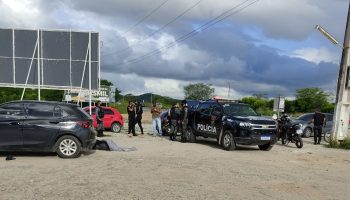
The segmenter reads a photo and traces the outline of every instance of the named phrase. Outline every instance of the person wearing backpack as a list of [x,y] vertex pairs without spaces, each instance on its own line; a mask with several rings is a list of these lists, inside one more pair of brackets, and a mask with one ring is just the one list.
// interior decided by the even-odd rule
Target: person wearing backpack
[[98,126],[97,127],[97,137],[103,137],[104,135],[103,136],[104,126],[103,121],[104,115],[104,111],[102,107],[101,106],[101,101],[97,101],[97,103],[95,109],[95,114]]

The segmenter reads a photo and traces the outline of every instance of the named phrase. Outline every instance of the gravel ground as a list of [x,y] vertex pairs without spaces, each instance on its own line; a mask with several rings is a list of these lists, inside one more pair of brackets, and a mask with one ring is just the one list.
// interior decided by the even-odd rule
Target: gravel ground
[[[138,151],[130,152],[118,152],[96,151],[85,154],[77,159],[64,160],[59,158],[54,154],[15,154],[16,160],[10,161],[5,161],[4,154],[0,154],[0,200],[33,199],[140,199],[208,199],[282,199],[286,200],[293,199],[313,199],[317,200],[330,199],[349,199],[350,191],[350,162],[349,151],[326,148],[322,145],[313,145],[311,139],[305,140],[303,149],[297,149],[294,145],[283,146],[278,144],[269,152],[260,151],[257,147],[241,147],[236,151],[224,151],[216,144],[215,140],[203,139],[193,144],[176,142],[172,142],[165,138],[153,137],[149,135],[133,137],[127,137],[125,129],[119,134],[107,132],[105,139],[110,139],[122,147],[136,147]],[[150,126],[146,124],[146,132],[150,134]]]

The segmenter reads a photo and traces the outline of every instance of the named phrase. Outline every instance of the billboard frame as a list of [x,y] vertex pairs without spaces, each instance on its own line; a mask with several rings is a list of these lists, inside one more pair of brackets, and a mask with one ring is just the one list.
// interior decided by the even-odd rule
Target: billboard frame
[[[10,55],[0,56],[0,58],[12,60],[12,75],[13,83],[5,83],[7,82],[0,83],[0,87],[23,88],[21,101],[23,98],[26,88],[38,89],[38,100],[40,100],[41,89],[54,89],[58,90],[77,89],[83,89],[83,84],[85,85],[84,89],[92,90],[92,74],[91,65],[94,61],[94,68],[96,76],[93,77],[98,80],[94,80],[94,90],[99,90],[100,86],[100,40],[99,33],[90,31],[65,30],[41,29],[12,28],[0,28],[3,30],[7,30],[9,34],[11,31],[12,41],[12,56]],[[43,34],[51,32],[64,33],[69,33],[69,59],[50,58],[43,56]],[[43,64],[46,60],[50,61],[51,60],[59,62],[59,61],[64,60],[69,61],[69,83],[60,85],[58,84],[45,84],[44,79],[44,67],[47,66]],[[36,36],[34,42],[34,48],[31,59],[29,55],[24,57],[16,56],[16,38],[15,31],[31,31],[34,35],[36,31]],[[85,60],[80,59],[73,60],[72,55],[72,33],[88,34],[88,42],[85,54]],[[25,81],[23,84],[23,78],[21,82],[16,81],[16,59],[27,59],[30,63],[28,71],[26,74],[22,72],[21,74],[25,74]],[[72,68],[72,61],[80,61],[81,67],[84,62],[84,68],[82,74],[80,71],[76,77],[80,77],[80,87],[73,83]],[[94,60],[91,59],[92,53],[91,47],[92,39],[92,33],[98,35],[94,36],[94,41],[96,49],[94,49]],[[29,85],[28,80],[31,73],[36,77],[34,81],[32,81]],[[37,72],[32,71],[35,60],[36,62]],[[87,44],[83,42],[80,44],[84,46]],[[87,70],[89,74],[88,78],[86,77]],[[88,81],[88,88],[86,87]],[[8,69],[11,69],[10,65]],[[37,82],[37,84],[33,83]]]

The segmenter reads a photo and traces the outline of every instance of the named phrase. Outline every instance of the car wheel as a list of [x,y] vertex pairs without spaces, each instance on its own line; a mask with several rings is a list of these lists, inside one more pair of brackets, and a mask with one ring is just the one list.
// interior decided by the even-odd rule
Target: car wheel
[[120,132],[122,127],[120,123],[116,122],[114,122],[111,127],[111,130],[116,133],[119,133]]
[[231,151],[229,150],[234,150],[238,147],[236,147],[236,143],[231,132],[232,131],[226,130],[223,135],[221,144],[222,144],[224,150]]
[[67,136],[62,136],[61,139],[60,137],[56,143],[56,152],[60,158],[75,158],[79,156],[81,152],[81,144],[78,139],[73,136],[65,135]]
[[311,136],[312,134],[312,129],[308,127],[309,128],[305,128],[304,130],[303,137],[306,137],[307,138]]
[[263,151],[270,151],[272,148],[274,146],[269,144],[271,143],[269,143],[262,145],[258,145],[259,149]]
[[326,131],[328,132],[324,133],[324,141],[328,143],[330,142],[331,138],[331,131]]

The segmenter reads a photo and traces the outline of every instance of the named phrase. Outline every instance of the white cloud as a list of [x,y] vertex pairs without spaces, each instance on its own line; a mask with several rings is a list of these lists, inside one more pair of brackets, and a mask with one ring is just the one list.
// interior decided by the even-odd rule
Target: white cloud
[[327,49],[328,48],[322,47],[320,48],[303,48],[295,50],[291,56],[294,57],[301,58],[314,63],[318,64],[321,62],[330,62],[335,64],[339,64],[340,59],[340,55],[336,53],[339,53],[337,52],[332,52]]

